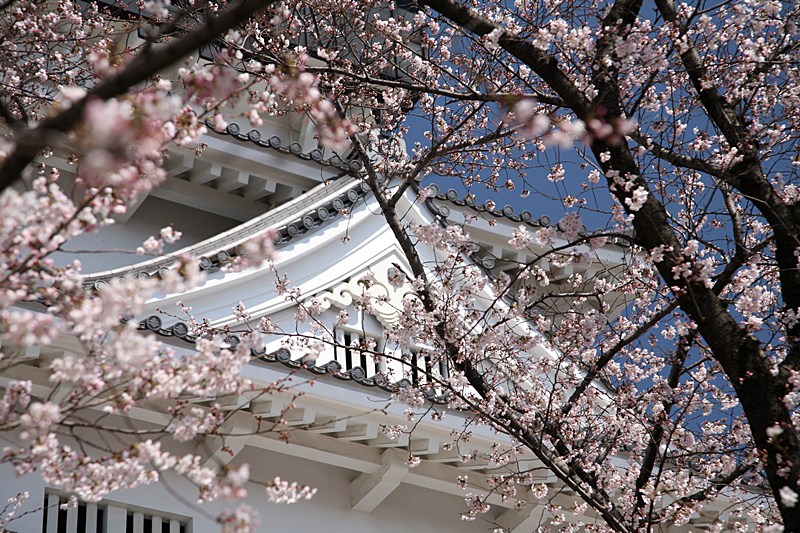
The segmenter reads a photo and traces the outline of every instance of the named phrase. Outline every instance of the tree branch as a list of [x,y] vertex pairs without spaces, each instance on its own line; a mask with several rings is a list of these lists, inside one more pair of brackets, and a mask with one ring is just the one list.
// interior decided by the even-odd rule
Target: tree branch
[[8,156],[0,167],[0,192],[11,185],[21,177],[23,171],[52,140],[54,135],[62,134],[71,130],[81,120],[85,106],[92,99],[108,100],[120,95],[193,52],[210,43],[229,30],[245,22],[248,18],[272,4],[277,0],[242,0],[216,15],[210,16],[206,23],[165,45],[146,50],[137,56],[119,72],[102,81],[82,99],[68,108],[41,122],[37,127],[20,132],[16,139],[16,147]]
[[646,149],[656,157],[677,167],[686,168],[703,172],[712,176],[719,177],[723,175],[723,170],[704,159],[682,155],[666,148],[656,143],[650,138],[637,131],[627,133],[631,138]]

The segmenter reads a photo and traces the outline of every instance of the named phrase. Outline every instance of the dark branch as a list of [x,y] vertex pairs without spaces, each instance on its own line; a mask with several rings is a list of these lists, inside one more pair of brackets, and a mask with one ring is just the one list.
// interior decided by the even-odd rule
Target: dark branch
[[135,86],[204,46],[211,43],[229,30],[241,24],[256,13],[264,9],[277,0],[242,0],[242,1],[209,18],[202,26],[162,46],[144,50],[118,73],[101,82],[82,99],[68,108],[41,122],[37,127],[20,132],[16,139],[16,147],[0,167],[0,191],[10,186],[21,177],[23,171],[56,136],[68,132],[81,120],[85,106],[92,99],[108,100],[125,93]]

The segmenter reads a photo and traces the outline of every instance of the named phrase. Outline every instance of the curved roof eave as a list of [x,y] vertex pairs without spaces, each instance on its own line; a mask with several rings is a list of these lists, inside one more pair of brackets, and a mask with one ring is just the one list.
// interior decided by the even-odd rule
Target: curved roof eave
[[284,244],[296,237],[324,224],[350,208],[369,192],[369,188],[354,176],[332,182],[323,183],[299,197],[227,231],[200,242],[162,256],[120,268],[88,274],[84,278],[84,286],[89,289],[95,289],[114,278],[159,275],[163,269],[168,269],[177,262],[178,258],[187,254],[200,260],[202,270],[211,270],[228,261],[233,256],[240,254],[239,245],[270,229],[277,230],[279,237],[276,241],[277,246]]

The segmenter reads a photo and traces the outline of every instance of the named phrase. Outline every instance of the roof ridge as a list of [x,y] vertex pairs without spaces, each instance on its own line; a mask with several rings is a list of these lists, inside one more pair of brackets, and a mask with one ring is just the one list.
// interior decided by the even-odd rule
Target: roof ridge
[[[515,222],[520,222],[532,227],[548,227],[553,223],[548,215],[543,215],[535,219],[530,211],[524,210],[517,214],[514,207],[508,204],[497,210],[495,201],[488,200],[482,204],[476,203],[473,197],[468,194],[460,199],[458,192],[454,189],[449,189],[444,193],[441,192],[439,186],[434,183],[424,187],[432,190],[434,199],[445,201],[460,207],[467,207],[478,213],[487,213],[493,216],[501,218],[507,218]],[[434,209],[441,210],[441,207],[434,204]],[[449,208],[447,214],[439,213],[446,218],[449,214]]]

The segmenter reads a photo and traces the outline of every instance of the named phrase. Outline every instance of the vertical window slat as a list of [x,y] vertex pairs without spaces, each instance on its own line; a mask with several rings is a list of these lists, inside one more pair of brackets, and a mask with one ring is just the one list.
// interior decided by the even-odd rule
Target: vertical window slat
[[57,533],[58,529],[59,507],[59,497],[54,494],[48,494],[46,500],[46,510],[45,533]]
[[66,525],[66,529],[67,533],[79,533],[78,526],[78,506],[73,506],[68,508],[67,513]]
[[100,521],[98,519],[98,507],[96,503],[88,503],[86,506],[86,514],[85,533],[96,533],[98,530],[98,526]]
[[143,513],[139,512],[133,512],[133,533],[144,533],[144,517]]
[[126,533],[127,519],[127,513],[126,509],[112,505],[108,505],[105,510],[105,527],[104,529],[106,533]]

